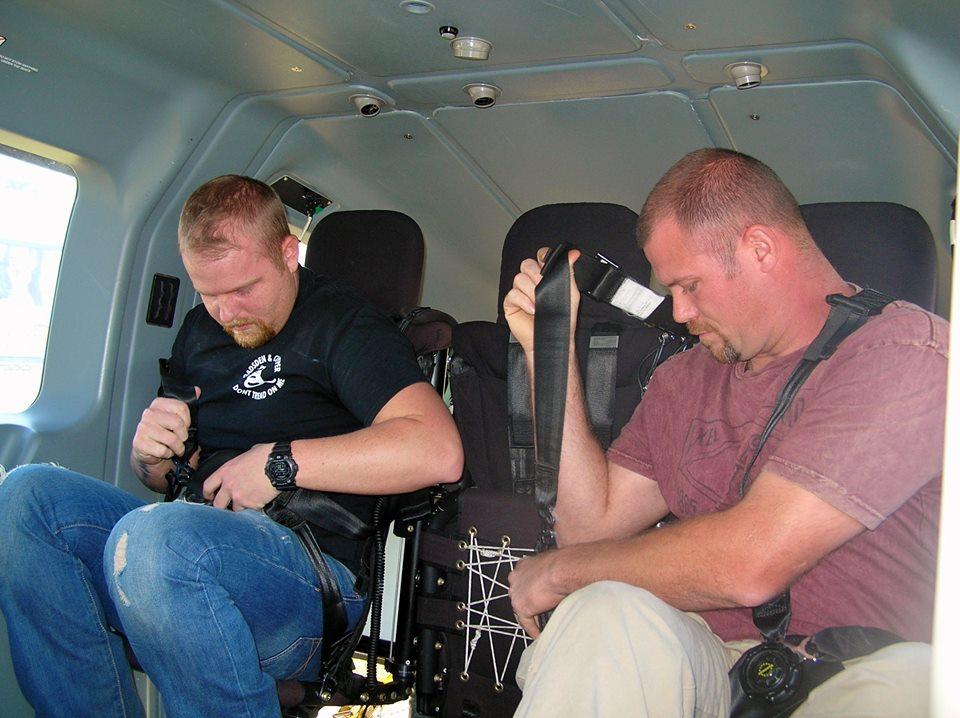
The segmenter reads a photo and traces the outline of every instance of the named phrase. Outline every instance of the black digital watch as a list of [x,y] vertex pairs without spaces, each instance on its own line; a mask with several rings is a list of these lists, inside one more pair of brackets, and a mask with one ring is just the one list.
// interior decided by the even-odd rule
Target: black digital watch
[[265,466],[265,473],[272,486],[280,491],[292,491],[298,488],[295,482],[299,467],[292,455],[290,442],[286,441],[276,442],[272,449]]

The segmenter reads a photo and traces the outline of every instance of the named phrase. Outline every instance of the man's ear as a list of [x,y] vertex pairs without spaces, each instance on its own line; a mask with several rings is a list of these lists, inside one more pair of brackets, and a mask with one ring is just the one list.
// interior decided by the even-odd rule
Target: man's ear
[[780,238],[770,227],[762,225],[751,225],[744,230],[740,242],[740,249],[743,262],[748,263],[764,273],[770,272],[776,265],[780,258],[781,248]]
[[287,235],[282,241],[281,248],[281,252],[284,264],[290,272],[296,272],[299,265],[299,239],[293,235]]

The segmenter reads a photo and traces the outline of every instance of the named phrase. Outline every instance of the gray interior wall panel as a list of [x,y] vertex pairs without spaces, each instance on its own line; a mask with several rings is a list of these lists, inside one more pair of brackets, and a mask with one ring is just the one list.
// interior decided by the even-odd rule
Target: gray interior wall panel
[[[182,168],[145,223],[137,245],[138,251],[133,263],[136,280],[130,284],[126,299],[128,309],[123,318],[115,382],[118,390],[113,397],[108,441],[106,473],[121,487],[145,497],[155,497],[132,474],[128,466],[130,445],[142,412],[155,395],[159,380],[157,359],[168,356],[181,321],[186,313],[196,302],[196,295],[182,265],[177,246],[177,228],[180,210],[190,193],[202,183],[216,176],[229,173],[249,173],[264,142],[283,121],[286,114],[262,97],[237,98],[222,110],[213,126],[196,145],[191,155],[182,164]],[[157,272],[179,277],[181,282],[173,328],[165,328],[147,325],[144,320],[153,274]]]
[[267,178],[289,171],[332,200],[342,209],[394,209],[407,213],[421,225],[426,244],[424,292],[422,302],[448,312],[461,321],[494,317],[501,244],[514,217],[485,183],[436,136],[425,119],[413,113],[393,112],[374,118],[347,117],[304,120],[289,131],[257,174]]
[[896,91],[881,82],[858,81],[754,88],[745,92],[720,87],[709,96],[734,140],[736,149],[752,154],[770,165],[783,179],[801,203],[833,201],[891,201],[914,208],[923,215],[941,246],[947,247],[950,205],[955,189],[955,163]]
[[480,166],[497,179],[504,192],[524,211],[547,203],[595,201],[617,202],[638,211],[657,178],[684,153],[712,143],[687,97],[673,92],[655,92],[640,95],[546,103],[499,105],[479,112],[473,108],[448,108],[437,111],[436,119]]

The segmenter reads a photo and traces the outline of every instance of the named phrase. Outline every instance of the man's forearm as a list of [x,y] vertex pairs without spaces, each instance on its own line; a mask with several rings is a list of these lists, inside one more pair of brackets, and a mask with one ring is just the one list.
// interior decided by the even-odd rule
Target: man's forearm
[[734,550],[729,550],[729,542],[721,538],[717,523],[710,517],[701,517],[670,526],[651,530],[627,539],[579,544],[558,551],[550,573],[558,591],[565,595],[594,582],[605,580],[619,581],[644,588],[679,610],[696,611],[749,605],[755,589],[749,585],[753,571]]
[[433,388],[423,382],[403,390],[416,398],[416,394],[429,394],[430,400],[422,410],[415,403],[413,409],[395,416],[376,421],[370,426],[351,433],[337,436],[292,441],[292,454],[300,467],[296,481],[299,486],[319,490],[369,495],[405,493],[436,484],[455,481],[461,476],[463,455],[458,433],[449,412],[436,397]]
[[562,449],[558,480],[558,495],[555,510],[557,536],[559,545],[568,545],[590,539],[606,513],[608,492],[608,475],[605,454],[589,426],[581,380],[575,356],[571,347],[571,358],[568,371],[567,394]]
[[172,467],[172,461],[168,460],[164,460],[155,464],[150,464],[136,457],[135,453],[131,451],[130,465],[138,479],[146,486],[155,492],[162,493],[166,492],[168,483],[166,479],[166,474]]

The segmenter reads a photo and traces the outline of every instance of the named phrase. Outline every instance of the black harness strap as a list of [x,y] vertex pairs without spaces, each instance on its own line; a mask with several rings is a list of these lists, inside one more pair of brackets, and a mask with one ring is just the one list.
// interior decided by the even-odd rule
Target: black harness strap
[[614,399],[617,382],[617,366],[621,327],[612,323],[600,323],[592,328],[587,354],[585,393],[589,422],[602,447],[606,450],[613,438],[612,433],[614,414]]
[[[764,445],[776,425],[786,412],[802,385],[810,375],[819,362],[830,357],[842,341],[865,323],[870,317],[880,313],[893,299],[873,289],[865,289],[851,297],[835,294],[826,297],[827,303],[831,305],[830,313],[821,331],[807,349],[778,395],[774,408],[762,432],[752,457],[745,470],[739,486],[739,496],[743,498],[750,480],[750,473]],[[765,642],[776,642],[785,637],[791,616],[790,595],[788,591],[753,609],[753,619]]]
[[534,489],[534,451],[533,418],[530,397],[530,388],[526,362],[522,349],[511,333],[509,340],[507,359],[507,380],[508,438],[510,457],[510,465],[513,489],[515,494],[531,494]]
[[178,497],[190,483],[194,470],[190,463],[193,454],[198,450],[197,429],[198,402],[195,387],[174,374],[167,359],[162,358],[158,360],[161,379],[160,396],[178,400],[187,404],[190,414],[190,423],[183,453],[172,458],[173,467],[166,475],[168,485],[164,500],[171,501]]

